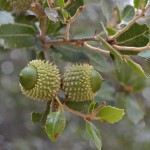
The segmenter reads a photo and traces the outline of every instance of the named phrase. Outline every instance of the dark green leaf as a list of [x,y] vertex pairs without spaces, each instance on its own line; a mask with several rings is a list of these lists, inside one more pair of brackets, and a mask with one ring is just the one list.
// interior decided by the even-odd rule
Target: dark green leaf
[[100,133],[99,132],[96,128],[92,122],[86,122],[86,130],[91,139],[94,143],[96,146],[98,150],[101,150],[102,145]]
[[65,116],[61,113],[63,112],[51,112],[47,117],[47,119],[45,127],[45,131],[50,139],[50,140],[54,142],[57,141],[58,137],[61,135],[64,130],[66,125],[66,121]]
[[146,36],[148,33],[149,35],[150,30],[146,24],[141,25],[137,23],[136,23],[132,25],[126,32],[122,34],[116,39],[117,43],[117,45],[126,46],[140,47],[145,46],[148,44],[149,40]]
[[36,112],[32,112],[31,115],[31,119],[34,124],[37,123],[41,123],[41,119],[43,115],[43,113]]
[[125,114],[123,109],[119,109],[115,107],[110,106],[106,106],[104,107],[100,110],[96,116],[97,117],[102,121],[105,122],[109,123],[113,123],[117,122],[121,120],[124,114]]
[[144,71],[140,65],[135,62],[131,59],[127,59],[127,64],[137,73],[143,77],[146,77],[147,79],[147,77]]
[[65,8],[68,13],[69,11],[69,13],[72,17],[76,12],[79,7],[84,5],[84,0],[77,0],[73,1],[67,8]]
[[35,36],[34,38],[35,31],[33,27],[28,25],[20,24],[5,24],[0,26],[0,39],[3,39],[4,41],[4,48],[19,48],[30,47],[34,45],[35,43]]
[[88,108],[92,101],[76,102],[67,101],[69,102],[65,102],[65,106],[66,105],[70,108],[77,111],[82,112]]
[[147,5],[148,1],[149,0],[134,0],[134,7],[138,9],[142,9]]
[[[118,64],[119,69],[118,69],[119,71],[117,73],[117,77],[119,81],[119,84],[124,87],[127,87],[131,88],[132,91],[130,92],[138,92],[143,89],[146,85],[147,81],[146,78],[141,77],[139,74],[135,74],[135,71],[125,63],[120,63],[122,64]],[[127,73],[128,71],[128,75]]]
[[12,8],[10,4],[10,0],[0,0],[0,10],[11,10]]
[[134,7],[130,5],[127,5],[124,9],[122,13],[122,19],[127,22],[130,22],[128,21],[132,20],[133,16],[134,18],[135,12]]

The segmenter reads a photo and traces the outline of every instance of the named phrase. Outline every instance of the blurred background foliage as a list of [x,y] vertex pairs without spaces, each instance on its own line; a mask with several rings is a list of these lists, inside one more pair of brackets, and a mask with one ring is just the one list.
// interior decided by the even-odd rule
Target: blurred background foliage
[[[105,123],[96,123],[101,132],[103,145],[102,150],[150,150],[150,80],[142,78],[138,75],[130,68],[124,64],[116,69],[113,62],[110,57],[105,57],[100,54],[84,48],[78,48],[70,46],[56,46],[50,48],[49,51],[50,60],[56,63],[63,73],[65,67],[73,63],[80,62],[87,62],[91,64],[100,72],[101,72],[105,80],[100,91],[98,93],[95,99],[100,103],[105,100],[108,104],[116,106],[119,108],[125,108],[126,114],[120,122],[112,125]],[[4,45],[3,40],[0,40],[0,150],[70,150],[96,150],[95,146],[89,139],[86,134],[84,121],[80,118],[66,112],[67,122],[67,126],[65,131],[56,143],[52,143],[48,138],[41,126],[33,125],[30,118],[31,117],[30,113],[33,111],[43,111],[46,103],[30,101],[21,94],[18,83],[18,75],[20,71],[30,60],[35,59],[38,52],[42,49],[38,40],[36,41],[35,46],[27,48],[21,48],[13,49]],[[71,37],[83,37],[94,35],[95,31],[100,32],[102,28],[99,21],[106,23],[106,21],[111,19],[111,12],[116,4],[116,0],[96,0],[92,1],[88,0],[87,3],[86,9],[73,24],[71,28]],[[25,24],[29,24],[35,27],[35,22],[38,23],[34,15],[29,15],[26,13],[17,13],[19,14],[10,13],[11,8],[2,5],[4,1],[0,0],[0,25],[15,22]],[[64,32],[63,25],[50,23],[48,30],[49,38],[53,38],[53,36],[61,37]],[[149,77],[150,71],[150,58],[144,59],[136,56],[132,58],[142,66]],[[130,0],[117,0],[119,7],[122,11],[125,5],[132,3]],[[150,25],[150,19],[149,19],[139,21],[146,21],[147,25]]]

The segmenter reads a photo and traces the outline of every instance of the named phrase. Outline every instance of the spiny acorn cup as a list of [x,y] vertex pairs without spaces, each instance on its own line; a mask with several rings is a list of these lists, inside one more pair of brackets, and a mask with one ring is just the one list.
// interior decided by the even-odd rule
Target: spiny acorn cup
[[60,89],[61,80],[60,76],[59,71],[56,66],[48,61],[40,60],[34,60],[30,62],[29,62],[28,66],[23,69],[22,70],[19,75],[20,76],[19,80],[20,82],[20,86],[22,93],[26,96],[31,99],[38,100],[51,100],[51,99],[56,97]]
[[34,1],[35,0],[10,0],[14,9],[18,10],[23,11],[30,9],[31,5]]
[[95,70],[94,70],[93,66],[92,66],[88,64],[82,64],[76,65],[78,64],[74,65],[73,65],[67,69],[66,70],[64,74],[63,83],[63,87],[65,94],[67,97],[68,101],[89,101],[94,99],[95,94],[100,88],[103,80],[100,74]]

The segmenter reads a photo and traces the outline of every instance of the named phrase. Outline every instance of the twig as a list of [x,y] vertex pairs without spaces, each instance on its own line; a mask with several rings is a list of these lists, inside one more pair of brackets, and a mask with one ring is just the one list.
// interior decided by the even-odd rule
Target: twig
[[146,9],[145,7],[139,15],[135,15],[135,17],[127,24],[129,25],[126,25],[123,29],[118,31],[117,33],[112,36],[111,36],[107,38],[111,41],[112,40],[114,40],[119,37],[122,33],[126,32],[137,20],[143,17],[144,17],[145,13],[150,7],[150,2],[146,7]]
[[66,21],[66,27],[65,36],[64,38],[67,42],[69,39],[70,33],[70,29],[71,23],[73,23],[79,15],[84,9],[85,7],[84,6],[80,6],[77,10],[74,16],[70,18],[70,19]]
[[94,120],[97,113],[105,106],[106,106],[106,102],[103,102],[101,106],[96,109],[93,113],[89,114],[84,114],[82,113],[77,111],[70,108],[64,104],[63,103],[63,108],[68,111],[76,115],[81,117],[85,120]]
[[97,52],[99,52],[106,55],[110,54],[110,52],[99,48],[98,47],[94,47],[85,42],[84,41],[84,45],[83,46],[89,49],[93,50]]
[[54,40],[50,40],[45,43],[46,44],[50,46],[55,45],[73,45],[71,44],[78,45],[83,45],[84,42],[91,41],[99,41],[94,37],[84,37],[82,38],[78,38],[70,39],[67,41],[63,39]]
[[53,8],[53,2],[54,4],[53,0],[47,0],[47,1],[49,8]]
[[136,51],[141,52],[146,50],[150,50],[150,44],[146,45],[148,46],[140,47],[131,47],[123,46],[113,45],[113,47],[117,50],[121,51],[122,50],[132,51]]
[[74,114],[83,118],[86,118],[87,115],[85,114],[83,114],[70,108],[64,104],[63,103],[63,108],[68,111]]
[[65,8],[73,2],[73,0],[68,0],[65,4],[64,8]]

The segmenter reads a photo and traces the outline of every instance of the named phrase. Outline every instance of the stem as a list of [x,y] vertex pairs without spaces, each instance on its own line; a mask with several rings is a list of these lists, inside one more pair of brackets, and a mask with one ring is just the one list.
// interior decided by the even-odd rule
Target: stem
[[129,47],[123,46],[113,45],[113,47],[117,50],[121,51],[122,50],[132,51],[136,51],[141,52],[146,50],[150,50],[150,42],[147,46],[141,47]]
[[84,42],[93,41],[99,41],[94,37],[85,37],[81,38],[69,39],[70,40],[66,41],[63,39],[54,40],[50,40],[44,43],[50,46],[55,45],[73,45],[71,44],[80,45],[78,44],[83,45]]
[[101,106],[96,109],[93,113],[89,114],[84,114],[74,110],[70,108],[64,104],[63,103],[63,108],[68,111],[76,115],[81,117],[85,120],[95,120],[95,117],[96,115],[100,110],[101,109],[105,106],[106,106],[106,102],[103,102]]
[[129,25],[126,25],[123,29],[118,31],[117,33],[112,36],[109,37],[110,42],[111,40],[115,40],[117,38],[123,33],[127,31],[137,20],[143,17],[144,17],[145,13],[150,7],[150,3],[149,3],[146,8],[143,9],[141,13],[142,14],[136,15],[135,15],[133,19],[127,24]]
[[85,114],[83,114],[70,108],[64,104],[63,103],[63,108],[68,111],[74,114],[83,118],[86,118],[87,115]]
[[55,98],[59,105],[61,110],[64,111],[63,105],[62,104],[58,98],[57,96],[56,98]]
[[83,46],[94,51],[99,52],[106,55],[109,55],[111,53],[109,51],[103,50],[97,47],[94,47],[85,42],[84,41],[84,45]]
[[74,16],[69,19],[66,23],[66,28],[65,35],[64,39],[67,41],[69,40],[70,32],[71,22],[72,24],[83,10],[84,10],[85,6],[80,6],[77,10]]

